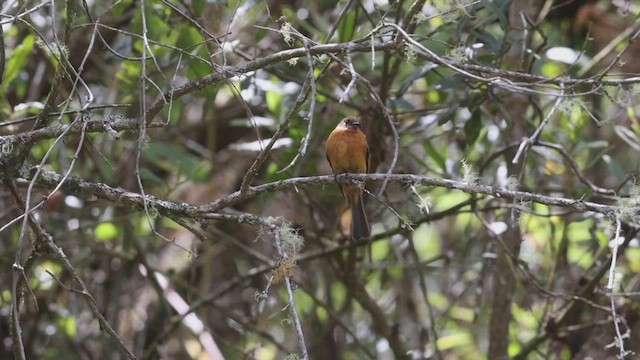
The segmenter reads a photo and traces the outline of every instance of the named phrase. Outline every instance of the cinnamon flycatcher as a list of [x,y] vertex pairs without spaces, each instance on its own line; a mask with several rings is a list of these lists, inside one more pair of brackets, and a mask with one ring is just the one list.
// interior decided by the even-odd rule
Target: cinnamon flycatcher
[[[326,148],[326,155],[334,174],[349,173],[368,173],[369,150],[365,134],[361,130],[361,124],[359,118],[354,116],[349,116],[341,121],[328,137]],[[351,233],[353,239],[370,238],[370,231],[365,212],[361,188],[357,186],[347,185],[340,185],[342,193],[350,205],[352,217]]]

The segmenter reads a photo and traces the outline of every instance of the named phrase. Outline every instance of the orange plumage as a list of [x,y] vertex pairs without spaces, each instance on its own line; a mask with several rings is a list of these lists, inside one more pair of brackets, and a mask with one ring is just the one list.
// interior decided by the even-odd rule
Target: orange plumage
[[[349,173],[368,173],[368,168],[369,150],[365,134],[361,130],[360,120],[357,117],[351,116],[342,120],[332,132],[327,140],[326,155],[334,174]],[[352,237],[355,239],[370,237],[370,231],[364,208],[361,188],[357,186],[345,185],[340,185],[341,190],[350,205],[352,212]]]

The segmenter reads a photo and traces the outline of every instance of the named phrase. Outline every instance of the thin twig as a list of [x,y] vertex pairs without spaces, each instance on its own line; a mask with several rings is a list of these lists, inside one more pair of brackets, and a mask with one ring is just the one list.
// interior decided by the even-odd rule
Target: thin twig
[[592,190],[597,193],[605,195],[615,196],[617,192],[612,189],[608,189],[600,187],[596,185],[586,177],[586,176],[580,169],[575,159],[571,155],[565,148],[558,144],[551,143],[542,141],[537,141],[535,146],[546,147],[551,148],[559,152],[569,163],[571,167],[580,180],[585,184]]
[[521,155],[528,150],[529,147],[536,142],[545,126],[546,126],[557,109],[560,104],[564,99],[564,84],[561,84],[561,88],[560,93],[557,98],[551,109],[547,115],[536,130],[530,137],[523,140],[519,147],[517,152],[512,161],[513,164],[517,164],[519,161]]
[[[619,216],[616,216],[616,229],[613,240],[611,240],[612,244],[612,257],[609,271],[608,282],[606,289],[611,294],[614,290],[616,274],[615,269],[617,265],[617,260],[619,245],[624,238],[620,236],[621,230],[621,222]],[[616,310],[615,298],[610,295],[610,309],[616,334],[615,345],[619,350],[619,359],[624,359],[628,354],[624,347],[624,340],[620,328],[619,323],[621,319]]]
[[[287,291],[289,298],[289,308],[290,308],[294,323],[297,337],[303,359],[309,359],[309,355],[307,350],[304,336],[300,319],[298,314],[293,292],[291,280],[291,276],[287,275],[284,279]],[[283,249],[279,231],[274,231],[275,242],[275,246],[278,253],[281,258],[285,261],[291,259],[285,250]]]
[[[309,69],[307,80],[309,82],[311,89],[311,99],[307,119],[307,133],[301,141],[300,149],[298,153],[290,163],[277,173],[282,173],[286,171],[296,164],[298,160],[305,156],[309,142],[313,134],[315,115],[314,117],[316,102],[316,93],[317,95],[315,76],[315,69],[313,57],[309,51],[307,51],[307,58]],[[309,49],[308,42],[305,41],[305,49]]]
[[352,53],[349,47],[348,46],[346,51],[347,57],[347,67],[351,75],[351,79],[347,86],[343,92],[339,99],[339,103],[342,103],[349,95],[349,93],[352,88],[355,84],[357,77],[357,75],[353,65],[352,54]]
[[608,282],[606,289],[611,292],[614,288],[615,276],[615,269],[617,265],[617,257],[619,244],[621,239],[620,236],[621,226],[621,222],[618,215],[616,218],[616,229],[614,237],[611,241],[612,243],[612,258],[609,271]]

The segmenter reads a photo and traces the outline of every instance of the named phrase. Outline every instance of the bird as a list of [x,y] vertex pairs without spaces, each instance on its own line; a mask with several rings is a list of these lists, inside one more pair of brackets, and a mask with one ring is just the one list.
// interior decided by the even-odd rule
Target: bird
[[[326,156],[334,175],[345,173],[367,173],[369,164],[369,150],[367,142],[366,135],[362,132],[360,119],[356,116],[348,116],[339,122],[339,123],[329,136],[326,145]],[[365,211],[361,187],[352,185],[341,184],[340,188],[343,195],[346,199],[351,209],[352,218],[351,229],[351,235],[353,239],[361,239],[370,237],[370,230]]]

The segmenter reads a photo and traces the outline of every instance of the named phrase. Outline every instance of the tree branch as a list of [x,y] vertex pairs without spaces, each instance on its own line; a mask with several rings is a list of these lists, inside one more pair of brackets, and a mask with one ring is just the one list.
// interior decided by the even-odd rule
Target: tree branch
[[[438,187],[462,191],[469,194],[484,194],[498,199],[513,200],[524,202],[531,202],[571,209],[584,212],[590,211],[607,215],[611,215],[622,210],[640,210],[640,206],[633,206],[611,205],[557,196],[546,195],[523,191],[519,191],[479,184],[471,184],[461,181],[434,178],[408,174],[341,174],[337,176],[332,175],[292,178],[252,187],[244,194],[238,191],[204,205],[193,205],[186,203],[167,200],[151,195],[146,195],[146,199],[151,206],[162,213],[169,213],[192,217],[198,217],[211,213],[215,213],[241,202],[253,199],[262,194],[295,188],[302,185],[313,186],[321,186],[335,183],[344,184],[351,184],[365,181],[376,182],[387,181],[396,183]],[[92,195],[124,205],[142,208],[143,204],[143,199],[142,195],[119,188],[114,188],[106,184],[87,181],[76,177],[68,177],[65,183],[61,188],[65,193],[84,196]],[[37,183],[47,187],[56,186],[62,179],[62,175],[48,171],[43,171]],[[32,169],[23,176],[28,180],[35,170]]]

